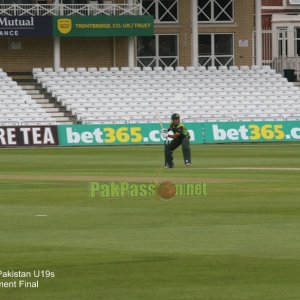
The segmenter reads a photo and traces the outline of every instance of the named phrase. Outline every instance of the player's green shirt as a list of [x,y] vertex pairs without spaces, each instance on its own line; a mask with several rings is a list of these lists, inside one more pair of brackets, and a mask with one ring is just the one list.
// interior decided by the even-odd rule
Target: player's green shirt
[[180,133],[180,137],[182,138],[186,137],[190,138],[189,133],[187,129],[183,123],[173,124],[175,123],[171,122],[170,125],[169,131],[170,129],[174,134],[176,133]]

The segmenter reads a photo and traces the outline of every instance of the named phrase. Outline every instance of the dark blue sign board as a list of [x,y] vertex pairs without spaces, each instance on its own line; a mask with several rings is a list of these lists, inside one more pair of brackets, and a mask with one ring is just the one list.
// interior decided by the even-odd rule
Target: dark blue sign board
[[0,16],[0,37],[48,37],[52,36],[52,16]]

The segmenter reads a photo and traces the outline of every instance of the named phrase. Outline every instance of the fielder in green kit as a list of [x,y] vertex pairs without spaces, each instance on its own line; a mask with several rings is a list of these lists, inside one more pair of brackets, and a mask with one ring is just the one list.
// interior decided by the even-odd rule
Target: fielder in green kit
[[[173,139],[169,144],[167,140],[165,143],[165,168],[174,168],[173,157],[173,151],[181,145],[182,145],[182,150],[183,154],[184,162],[187,167],[191,165],[191,153],[190,146],[189,142],[190,136],[187,129],[184,124],[180,122],[180,116],[174,112],[171,117],[172,121],[168,129],[162,129],[162,134],[164,138],[171,138]],[[168,134],[171,130],[173,134]]]

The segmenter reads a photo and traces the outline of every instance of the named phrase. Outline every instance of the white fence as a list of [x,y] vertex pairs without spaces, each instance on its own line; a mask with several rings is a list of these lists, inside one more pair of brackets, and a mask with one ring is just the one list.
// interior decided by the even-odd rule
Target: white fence
[[86,16],[109,15],[142,15],[142,4],[98,4],[95,0],[95,4],[88,3],[90,4],[0,4],[0,16]]

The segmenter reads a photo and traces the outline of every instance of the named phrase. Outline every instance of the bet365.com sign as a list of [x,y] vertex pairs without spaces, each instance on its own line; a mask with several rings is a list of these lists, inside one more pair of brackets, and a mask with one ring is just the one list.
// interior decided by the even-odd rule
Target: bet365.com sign
[[276,142],[283,141],[300,141],[300,121],[266,121],[264,122],[219,122],[203,123],[203,131],[205,135],[204,139],[206,143],[219,143],[242,142],[267,142],[272,141]]
[[[160,125],[155,123],[148,123],[144,124],[133,124],[127,125],[121,124],[77,125],[62,125],[58,126],[60,146],[82,146],[105,145],[121,145],[144,144],[160,144],[164,142],[164,139],[161,134],[160,129]],[[189,124],[190,141],[193,143],[203,143],[201,130],[197,130],[198,124]],[[163,125],[167,127],[168,123]]]
[[83,16],[69,16],[67,17],[53,17],[53,35],[60,37],[86,37],[109,36],[150,36],[154,35],[153,16],[95,16],[91,17]]

